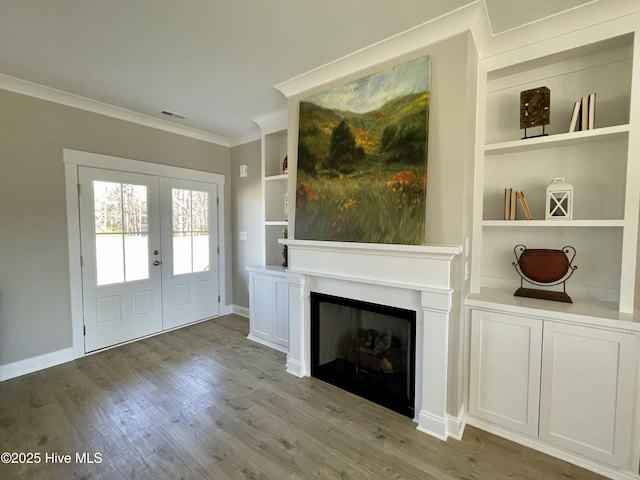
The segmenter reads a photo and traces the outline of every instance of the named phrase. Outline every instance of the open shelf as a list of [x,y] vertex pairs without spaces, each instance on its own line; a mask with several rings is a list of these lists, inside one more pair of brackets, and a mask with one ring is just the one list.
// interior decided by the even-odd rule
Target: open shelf
[[619,312],[618,303],[594,300],[590,300],[572,297],[573,303],[566,303],[520,297],[513,296],[517,286],[512,289],[490,288],[482,288],[479,293],[470,294],[467,299],[466,306],[492,310],[501,312],[525,315],[529,317],[538,315],[548,319],[562,320],[577,323],[613,328],[630,329],[640,331],[640,314],[628,314]]
[[[633,95],[634,35],[622,35],[566,49],[559,45],[535,58],[514,64],[512,55],[494,57],[481,64],[479,98],[479,133],[476,149],[478,155],[475,198],[479,206],[474,215],[474,257],[472,261],[471,289],[473,293],[488,288],[500,288],[514,283],[513,250],[515,245],[522,244],[528,247],[557,249],[569,244],[576,248],[579,268],[571,280],[574,288],[585,298],[595,298],[608,303],[610,309],[629,313],[634,311],[636,281],[639,186],[635,180],[640,174],[638,147],[631,112],[637,109]],[[551,123],[545,128],[548,135],[523,139],[518,120],[521,91],[545,85],[551,92]],[[546,187],[555,178],[562,178],[573,186],[573,211],[571,220],[545,220]],[[568,132],[574,103],[592,92],[596,92],[595,129]],[[518,203],[516,220],[504,220],[504,195],[506,187],[523,193],[534,220],[526,220]]]
[[485,220],[481,222],[483,227],[518,228],[555,228],[564,227],[587,228],[599,228],[624,227],[624,220]]
[[542,137],[538,137],[491,144],[485,146],[485,155],[493,155],[526,152],[562,146],[570,146],[600,141],[604,141],[625,138],[629,132],[629,124],[614,126],[574,132],[549,135]]
[[265,179],[266,182],[276,181],[281,181],[286,183],[288,179],[288,174],[280,174],[278,175],[266,176]]

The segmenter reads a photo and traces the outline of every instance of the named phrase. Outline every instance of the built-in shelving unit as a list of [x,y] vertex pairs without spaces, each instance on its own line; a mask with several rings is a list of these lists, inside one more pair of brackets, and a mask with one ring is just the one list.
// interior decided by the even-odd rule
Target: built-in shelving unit
[[264,265],[273,266],[279,266],[283,263],[282,246],[277,241],[285,236],[283,232],[288,228],[288,200],[287,196],[288,174],[283,171],[283,163],[287,153],[287,127],[286,118],[283,114],[269,117],[265,119],[256,120],[262,130],[261,142],[262,192],[263,234],[264,234],[263,249]]
[[[480,296],[484,287],[514,291],[521,281],[513,267],[515,245],[523,244],[530,248],[560,248],[569,244],[577,249],[575,264],[578,268],[566,287],[574,301],[602,301],[623,312],[633,312],[636,280],[639,181],[638,177],[637,128],[631,121],[633,84],[634,34],[630,33],[610,38],[576,40],[573,45],[550,42],[539,47],[539,56],[523,58],[512,52],[487,59],[480,63],[480,95],[478,134],[475,193],[476,205],[474,233],[475,251],[472,272],[472,291]],[[551,124],[547,126],[548,136],[523,139],[518,120],[520,91],[545,85],[551,92]],[[574,186],[573,220],[544,220],[546,186],[556,177],[563,177]],[[568,132],[574,102],[592,92],[596,93],[596,129]],[[507,186],[524,193],[533,216],[531,221],[525,220],[519,209],[516,221],[504,221],[504,190]],[[540,302],[543,311],[547,302]]]
[[[640,316],[635,307],[640,299],[637,274],[640,185],[640,40],[640,15],[629,17],[480,60],[474,198],[474,228],[470,294],[466,299],[469,341],[468,362],[467,422],[614,478],[639,479],[640,441],[638,366],[640,338]],[[559,249],[573,245],[577,253],[572,263],[578,267],[565,285],[573,304],[513,296],[522,282],[513,265],[516,260],[514,246],[521,244],[529,248]],[[546,136],[523,139],[519,124],[520,92],[545,85],[551,92],[551,119]],[[545,220],[546,186],[558,176],[573,185],[573,215],[571,220]],[[575,101],[596,92],[595,129],[568,132]],[[524,192],[533,220],[525,220],[519,206],[517,220],[504,220],[505,187]],[[525,282],[524,287],[541,288]]]
[[287,353],[289,344],[288,287],[285,268],[283,264],[283,246],[279,243],[288,227],[288,174],[283,168],[284,159],[287,155],[287,126],[286,113],[282,112],[253,120],[261,127],[261,181],[262,197],[261,208],[263,243],[263,265],[247,267],[250,277],[249,286],[250,308],[250,328],[249,339]]

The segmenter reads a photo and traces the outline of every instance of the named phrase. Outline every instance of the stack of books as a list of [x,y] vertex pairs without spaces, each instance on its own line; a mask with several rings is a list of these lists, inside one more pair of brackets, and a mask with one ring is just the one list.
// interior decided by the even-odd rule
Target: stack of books
[[569,132],[593,129],[595,128],[595,110],[596,96],[595,92],[590,94],[586,95],[576,102],[575,102],[569,128]]
[[504,213],[504,220],[516,220],[517,214],[517,205],[519,202],[523,215],[526,220],[532,220],[532,216],[524,195],[523,191],[517,191],[511,188],[505,188]]

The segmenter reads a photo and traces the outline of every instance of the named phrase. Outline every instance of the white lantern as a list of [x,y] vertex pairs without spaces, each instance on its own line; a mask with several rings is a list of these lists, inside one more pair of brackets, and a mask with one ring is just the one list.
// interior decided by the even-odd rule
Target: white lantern
[[546,194],[545,219],[553,219],[568,220],[572,219],[573,199],[573,185],[566,183],[564,178],[554,178],[552,182],[547,186]]

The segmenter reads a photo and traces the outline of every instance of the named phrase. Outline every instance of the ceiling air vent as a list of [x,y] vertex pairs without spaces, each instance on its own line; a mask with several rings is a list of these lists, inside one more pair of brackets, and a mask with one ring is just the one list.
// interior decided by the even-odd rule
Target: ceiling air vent
[[184,115],[179,113],[166,110],[161,111],[161,113],[165,115],[179,119],[184,119],[187,117]]

